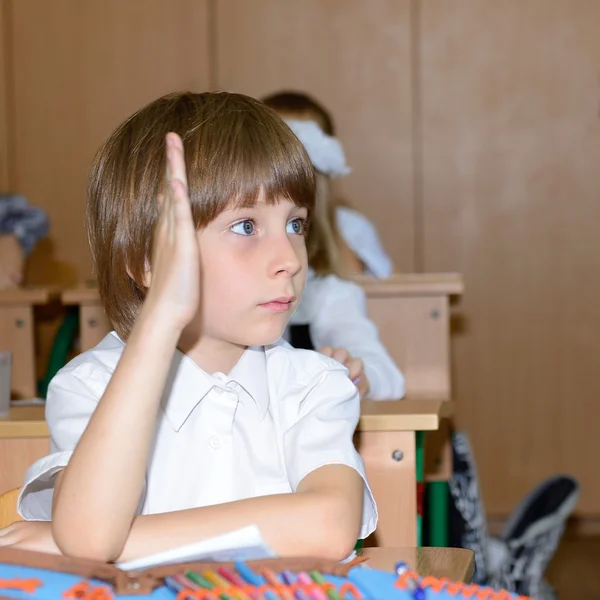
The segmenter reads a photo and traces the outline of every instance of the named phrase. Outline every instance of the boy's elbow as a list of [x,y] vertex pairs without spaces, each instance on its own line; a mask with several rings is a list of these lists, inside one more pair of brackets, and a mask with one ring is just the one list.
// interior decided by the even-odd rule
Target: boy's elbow
[[118,559],[122,551],[112,539],[96,525],[89,527],[80,528],[71,523],[64,523],[53,521],[52,526],[52,533],[56,545],[63,555],[73,558],[92,560],[105,563],[112,562]]
[[349,556],[355,548],[359,532],[361,512],[348,498],[341,494],[336,493],[327,496],[320,501],[311,530],[314,534],[311,541],[311,555],[333,560],[340,561]]

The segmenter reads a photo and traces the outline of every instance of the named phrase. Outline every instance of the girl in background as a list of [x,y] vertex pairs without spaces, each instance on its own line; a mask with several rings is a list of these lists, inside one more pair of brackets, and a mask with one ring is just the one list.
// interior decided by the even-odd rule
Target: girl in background
[[393,265],[382,247],[374,226],[359,212],[333,203],[332,178],[349,173],[341,143],[332,135],[333,125],[327,112],[305,94],[284,93],[267,97],[263,100],[281,115],[303,144],[316,171],[316,204],[307,239],[309,269],[305,291],[302,301],[290,321],[286,336],[292,345],[300,348],[315,349],[337,360],[349,369],[349,376],[358,387],[361,397],[376,400],[400,399],[405,393],[404,377],[381,342],[376,326],[367,315],[365,293],[360,286],[344,278],[349,273],[366,273],[386,278],[393,273]]

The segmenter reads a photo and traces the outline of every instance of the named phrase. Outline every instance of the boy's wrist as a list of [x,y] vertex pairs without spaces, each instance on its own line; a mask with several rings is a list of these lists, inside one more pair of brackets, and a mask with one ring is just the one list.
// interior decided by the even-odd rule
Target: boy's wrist
[[173,336],[178,340],[184,328],[184,326],[173,317],[172,311],[159,300],[155,301],[153,297],[149,295],[146,299],[142,307],[138,318],[144,325],[144,330],[146,324],[156,333],[164,332],[166,335]]

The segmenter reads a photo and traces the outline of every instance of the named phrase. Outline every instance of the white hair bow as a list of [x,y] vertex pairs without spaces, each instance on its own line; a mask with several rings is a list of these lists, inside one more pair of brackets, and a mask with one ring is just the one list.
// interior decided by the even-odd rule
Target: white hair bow
[[313,165],[317,170],[332,177],[340,176],[349,174],[351,170],[347,164],[343,148],[339,140],[335,137],[327,135],[315,121],[285,119],[285,121],[295,134],[304,146]]

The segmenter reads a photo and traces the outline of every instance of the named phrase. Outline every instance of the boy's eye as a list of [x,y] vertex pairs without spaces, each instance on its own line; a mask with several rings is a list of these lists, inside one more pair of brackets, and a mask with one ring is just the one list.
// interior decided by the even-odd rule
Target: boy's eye
[[287,229],[287,233],[291,234],[300,235],[304,234],[305,230],[305,221],[301,218],[296,218],[288,222]]
[[235,224],[231,227],[231,231],[237,234],[246,236],[254,234],[255,227],[254,223],[250,220],[246,220]]

